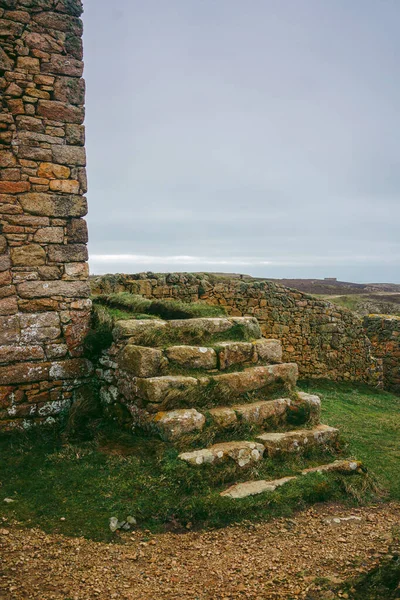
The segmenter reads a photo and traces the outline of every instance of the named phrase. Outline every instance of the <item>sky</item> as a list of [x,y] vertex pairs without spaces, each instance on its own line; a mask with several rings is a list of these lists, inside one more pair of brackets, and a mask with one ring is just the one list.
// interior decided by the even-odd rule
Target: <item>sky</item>
[[358,282],[400,282],[400,80],[397,72],[400,58],[399,0],[130,0],[85,0],[84,26],[85,76],[87,84],[86,120],[89,190],[89,249],[91,273],[193,271],[234,272],[269,278],[312,278],[329,277]]

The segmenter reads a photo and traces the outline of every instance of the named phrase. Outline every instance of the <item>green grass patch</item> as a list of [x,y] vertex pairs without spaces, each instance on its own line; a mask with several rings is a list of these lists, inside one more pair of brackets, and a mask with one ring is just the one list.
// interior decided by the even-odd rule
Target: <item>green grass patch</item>
[[125,312],[146,314],[158,317],[165,320],[207,317],[217,317],[226,316],[226,310],[221,306],[216,306],[198,302],[193,302],[187,303],[174,299],[154,300],[150,300],[138,295],[131,294],[127,292],[114,293],[116,294],[94,296],[93,302],[113,308],[121,309]]
[[325,423],[339,426],[348,445],[342,457],[356,456],[364,461],[372,475],[343,476],[331,474],[313,474],[289,483],[276,491],[238,501],[220,497],[219,492],[234,482],[257,478],[270,479],[298,473],[304,468],[333,460],[335,456],[327,452],[310,452],[303,456],[294,456],[289,459],[265,459],[247,469],[239,470],[234,464],[212,465],[196,468],[177,459],[178,450],[169,444],[143,434],[118,431],[111,426],[100,422],[92,441],[73,443],[55,431],[38,430],[22,435],[0,437],[0,477],[2,497],[14,499],[10,504],[0,503],[1,518],[15,519],[24,526],[38,526],[46,531],[89,537],[98,540],[113,540],[116,536],[108,528],[109,518],[113,516],[123,519],[130,514],[136,517],[140,528],[156,531],[174,528],[221,526],[239,521],[264,519],[279,515],[289,515],[295,510],[315,502],[328,500],[361,502],[384,497],[375,493],[375,479],[387,492],[387,497],[400,498],[399,447],[399,398],[394,395],[357,386],[314,382],[309,386],[303,384],[303,389],[322,395]]
[[347,440],[349,454],[355,456],[362,461],[369,470],[373,472],[381,486],[386,489],[393,499],[400,499],[400,397],[390,393],[381,391],[362,385],[314,381],[308,383],[302,382],[298,385],[305,391],[319,395],[322,400],[322,422],[339,428],[343,439]]

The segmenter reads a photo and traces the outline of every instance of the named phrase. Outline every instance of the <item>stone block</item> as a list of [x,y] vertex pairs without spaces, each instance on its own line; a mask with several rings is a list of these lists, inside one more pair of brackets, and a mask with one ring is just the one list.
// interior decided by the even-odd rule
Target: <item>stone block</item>
[[79,107],[62,102],[49,100],[39,100],[38,104],[37,113],[39,116],[44,117],[50,120],[63,122],[64,123],[71,123],[82,124],[84,120],[84,107]]
[[121,351],[118,357],[118,367],[135,377],[153,377],[159,374],[164,364],[164,359],[163,354],[160,350],[152,348],[127,344]]
[[0,47],[0,70],[8,71],[12,70],[14,65],[14,61],[8,56],[4,50]]
[[82,106],[84,104],[85,96],[85,83],[83,79],[72,77],[57,77],[54,86],[54,92],[53,96],[55,100],[72,105],[78,105]]
[[59,163],[64,165],[75,166],[86,166],[86,157],[85,148],[81,146],[59,145],[52,148],[53,158],[54,162]]
[[42,63],[41,72],[44,73],[58,75],[67,75],[75,77],[81,77],[83,73],[83,62],[69,55],[51,54],[50,61]]
[[79,281],[28,281],[18,285],[17,288],[18,293],[21,298],[46,298],[56,296],[71,298],[88,297],[90,296],[90,287],[87,282]]
[[139,378],[137,380],[137,384],[138,396],[150,403],[161,403],[169,398],[175,401],[186,398],[187,394],[195,389],[198,385],[198,380],[192,377],[178,376],[163,376],[165,377]]
[[164,351],[169,361],[186,368],[211,369],[216,369],[217,365],[217,357],[216,352],[212,348],[181,345],[183,346],[171,346]]
[[235,441],[233,442],[224,442],[216,444],[208,448],[180,454],[178,458],[192,465],[197,466],[233,460],[239,467],[243,467],[259,461],[263,458],[264,449],[263,445],[259,443],[246,441]]
[[0,345],[8,344],[12,344],[18,342],[20,338],[19,318],[15,315],[11,316],[0,316]]
[[74,358],[51,363],[49,370],[49,380],[64,380],[88,377],[93,373],[93,365],[89,360],[82,358]]
[[243,371],[218,375],[209,378],[215,383],[216,392],[220,391],[223,395],[230,394],[238,396],[244,393],[260,390],[267,387],[278,384],[285,385],[292,389],[296,385],[298,373],[298,369],[296,363],[283,363],[278,365],[258,366],[249,368]]
[[85,142],[85,129],[83,125],[73,124],[66,124],[65,135],[66,140],[69,145],[77,145],[83,146]]
[[33,238],[35,242],[41,243],[62,244],[64,237],[64,231],[62,227],[46,227],[44,228],[38,229]]
[[49,179],[68,179],[70,176],[70,168],[63,165],[52,163],[48,163],[44,162],[39,165],[38,173],[38,177]]
[[42,363],[32,362],[24,362],[0,367],[0,385],[30,383],[44,381],[48,380],[49,376],[50,363],[46,362]]
[[282,345],[280,340],[262,338],[254,342],[254,346],[257,353],[258,359],[259,361],[271,363],[278,363],[282,361]]
[[157,342],[160,334],[164,333],[167,323],[163,321],[155,319],[147,319],[145,320],[134,319],[130,320],[116,321],[113,333],[114,340],[120,340],[126,338],[130,338],[130,343],[137,345],[141,345],[145,343],[148,345],[153,345],[150,343],[154,338]]
[[18,157],[24,159],[29,159],[35,161],[44,161],[51,162],[52,158],[52,153],[51,149],[37,147],[24,145],[19,145],[17,151]]
[[37,244],[27,244],[27,245],[16,247],[11,248],[10,251],[11,259],[13,266],[22,266],[26,267],[44,265],[46,260],[46,255],[45,251],[41,245]]
[[4,316],[7,315],[12,315],[17,313],[18,311],[18,307],[17,300],[16,296],[10,296],[12,297],[8,297],[0,299],[0,315]]
[[232,408],[237,414],[242,422],[263,426],[268,421],[276,425],[283,424],[286,420],[287,410],[291,403],[290,398],[282,398],[274,400],[260,401],[252,403],[232,406]]
[[26,212],[36,215],[40,215],[54,217],[80,217],[86,215],[87,211],[87,199],[77,195],[60,195],[36,192],[31,192],[20,196],[19,200],[22,207]]
[[56,339],[61,335],[60,320],[58,312],[41,312],[32,314],[26,313],[20,315],[21,341],[28,344]]
[[338,434],[338,429],[324,425],[319,425],[310,430],[303,429],[296,431],[291,431],[280,433],[264,433],[257,436],[257,440],[263,444],[266,449],[269,456],[272,457],[278,454],[293,453],[297,453],[309,448],[331,446],[337,444]]
[[11,345],[1,346],[0,344],[0,364],[15,362],[20,361],[41,360],[45,360],[44,350],[41,346],[35,345],[22,346],[20,345]]
[[65,14],[61,14],[57,12],[44,11],[33,15],[33,20],[37,22],[41,26],[46,29],[53,29],[64,32],[72,32],[76,35],[81,36],[83,31],[82,22],[79,18]]
[[6,271],[6,270],[10,269],[11,265],[11,263],[10,259],[8,255],[1,255],[0,258],[0,272]]
[[267,492],[272,492],[283,485],[298,478],[295,476],[290,476],[282,478],[268,481],[264,480],[255,480],[236,484],[230,487],[226,490],[220,493],[220,496],[236,499],[240,499]]
[[205,422],[205,417],[195,409],[179,409],[174,411],[162,412],[158,412],[154,417],[153,422],[160,434],[162,438],[171,441],[178,439],[183,436],[203,429]]
[[83,353],[83,344],[90,327],[90,317],[91,311],[89,306],[88,309],[81,311],[71,311],[69,315],[69,322],[63,326],[64,337],[69,351],[72,356],[81,356]]
[[88,253],[86,245],[80,244],[66,244],[64,245],[53,245],[49,246],[47,252],[49,260],[52,262],[62,263],[67,262],[82,262],[88,260]]
[[38,58],[34,58],[26,56],[19,56],[17,59],[17,68],[28,73],[40,73],[40,62]]
[[89,277],[89,266],[87,262],[74,262],[72,263],[66,263],[64,266],[64,272],[63,279],[65,280],[69,279],[74,280],[78,279],[85,280]]
[[25,110],[23,101],[20,99],[11,99],[7,100],[7,105],[9,110],[12,115],[16,115],[25,114]]
[[245,363],[252,362],[255,357],[255,353],[253,344],[249,342],[222,342],[218,346],[219,369],[224,370],[235,365],[239,365]]
[[14,155],[11,151],[5,150],[0,150],[0,168],[7,168],[14,167],[17,163],[16,159]]
[[87,224],[84,219],[70,219],[67,224],[67,235],[69,243],[88,243],[88,233]]
[[17,194],[29,191],[31,184],[26,181],[0,181],[0,193],[7,194]]
[[80,185],[78,181],[69,179],[70,180],[50,180],[50,190],[57,192],[71,194],[78,194],[79,192]]
[[232,426],[236,425],[238,420],[236,412],[232,408],[228,407],[217,407],[211,409],[208,411],[213,421],[218,427],[223,429],[227,428],[231,428]]
[[37,272],[38,276],[37,280],[51,280],[60,279],[61,277],[61,268],[58,266],[49,266],[47,265],[42,267],[38,267]]

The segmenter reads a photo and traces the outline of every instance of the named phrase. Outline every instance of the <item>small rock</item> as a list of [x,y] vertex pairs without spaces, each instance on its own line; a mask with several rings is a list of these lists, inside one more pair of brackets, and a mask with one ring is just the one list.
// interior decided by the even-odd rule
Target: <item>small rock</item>
[[5,497],[4,502],[8,504],[11,503],[15,502],[15,500],[10,498],[6,498]]
[[109,527],[111,531],[112,532],[116,532],[119,527],[119,522],[117,518],[115,517],[111,517],[109,520]]
[[9,535],[9,530],[5,529],[0,529],[0,535]]

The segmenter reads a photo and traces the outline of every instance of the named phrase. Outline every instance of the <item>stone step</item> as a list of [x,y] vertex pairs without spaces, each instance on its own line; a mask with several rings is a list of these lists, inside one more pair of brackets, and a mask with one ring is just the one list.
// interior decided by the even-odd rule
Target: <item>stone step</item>
[[288,453],[300,452],[310,448],[322,446],[334,446],[338,439],[339,430],[329,426],[320,424],[311,429],[303,429],[279,433],[264,433],[256,437],[257,441],[263,444],[269,456],[271,457]]
[[159,411],[154,416],[147,413],[142,416],[142,426],[146,427],[150,424],[155,427],[163,439],[173,441],[185,435],[201,431],[205,426],[207,414],[211,419],[212,425],[220,429],[231,429],[240,423],[244,423],[264,427],[268,424],[271,428],[286,424],[291,412],[302,412],[305,422],[319,423],[320,407],[320,399],[316,396],[311,396],[307,394],[299,394],[299,399],[287,398],[280,398],[272,400],[265,400],[244,404],[213,408],[209,410],[179,409],[168,411]]
[[[275,491],[279,487],[290,481],[297,479],[297,476],[282,477],[284,478],[269,481],[263,480],[254,480],[236,484],[231,486],[219,494],[223,497],[228,497],[234,499],[239,499],[258,494]],[[362,463],[358,461],[344,460],[337,460],[331,463],[306,469],[301,472],[301,475],[306,475],[315,472],[337,472],[346,474],[359,473],[363,471]]]
[[213,464],[233,460],[239,467],[243,467],[252,463],[258,462],[262,459],[264,451],[264,446],[260,443],[248,441],[232,441],[215,444],[207,448],[179,454],[178,458],[192,465]]
[[157,412],[163,408],[178,408],[181,403],[195,407],[206,396],[210,401],[225,403],[229,398],[235,399],[246,393],[260,391],[275,385],[283,385],[290,390],[294,389],[297,379],[298,369],[295,363],[283,363],[282,364],[252,367],[239,372],[199,377],[190,377],[179,375],[171,375],[143,378],[126,378],[122,377],[119,386],[121,391],[129,401],[135,402],[137,398],[140,404],[145,404],[150,412]]
[[232,336],[239,341],[247,341],[257,339],[262,337],[260,328],[257,319],[253,317],[221,317],[219,318],[199,318],[165,321],[158,319],[137,319],[117,321],[113,331],[113,337],[117,341],[129,338],[129,343],[144,346],[165,346],[175,342],[191,344],[191,343],[222,339],[223,335],[227,339]]
[[290,481],[297,479],[296,475],[295,476],[286,477],[269,481],[263,480],[254,480],[236,484],[232,486],[220,493],[220,496],[236,499],[246,498],[246,497],[260,494],[266,492],[273,492],[279,487]]
[[200,369],[204,371],[216,371],[244,365],[251,365],[257,363],[280,363],[282,356],[282,349],[281,344],[278,340],[270,339],[260,339],[252,342],[235,342],[231,341],[218,343],[213,347],[182,345],[170,346],[164,349],[136,345],[128,343],[118,353],[117,360],[119,368],[135,377],[154,377],[169,373],[177,369]]

